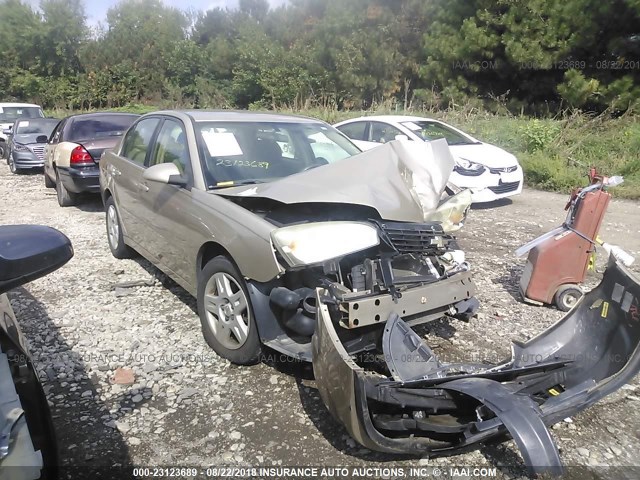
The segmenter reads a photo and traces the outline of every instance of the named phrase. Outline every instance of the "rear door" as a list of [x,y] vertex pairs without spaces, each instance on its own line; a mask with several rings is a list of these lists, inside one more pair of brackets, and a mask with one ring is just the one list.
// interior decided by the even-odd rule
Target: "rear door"
[[376,143],[368,141],[368,122],[364,121],[356,121],[335,127],[344,134],[357,146],[362,150],[368,150],[380,146]]
[[161,117],[148,117],[139,121],[130,128],[123,139],[119,154],[110,155],[110,162],[106,169],[106,174],[113,178],[113,186],[112,191],[121,221],[123,226],[124,234],[136,247],[151,252],[144,238],[144,212],[140,202],[140,194],[143,187],[143,175],[146,161],[152,146],[157,129],[161,121]]

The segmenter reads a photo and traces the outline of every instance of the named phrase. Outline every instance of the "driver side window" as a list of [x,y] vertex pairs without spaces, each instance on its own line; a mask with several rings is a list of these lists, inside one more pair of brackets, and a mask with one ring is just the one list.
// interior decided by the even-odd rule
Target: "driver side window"
[[189,160],[189,154],[184,127],[177,121],[166,119],[160,130],[157,138],[156,147],[150,160],[149,166],[165,163],[174,163],[178,168],[181,174],[185,174],[188,170],[187,164]]
[[121,156],[126,158],[142,167],[144,164],[151,140],[160,120],[157,118],[149,118],[139,122],[131,129],[127,133],[123,141],[121,152]]

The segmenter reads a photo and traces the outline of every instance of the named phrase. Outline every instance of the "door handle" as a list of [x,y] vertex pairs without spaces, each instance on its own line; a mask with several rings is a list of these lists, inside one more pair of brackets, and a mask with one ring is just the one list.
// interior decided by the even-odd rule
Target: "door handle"
[[139,182],[141,183],[137,183],[137,186],[139,190],[143,192],[147,192],[149,191],[149,187],[143,182]]
[[119,176],[121,175],[121,171],[112,165],[109,165],[108,169],[109,173],[113,175],[114,176]]

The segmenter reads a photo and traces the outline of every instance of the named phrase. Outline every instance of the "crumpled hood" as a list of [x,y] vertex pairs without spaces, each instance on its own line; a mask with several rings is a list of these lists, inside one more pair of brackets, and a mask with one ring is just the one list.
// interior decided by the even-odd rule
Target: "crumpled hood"
[[213,192],[223,196],[266,198],[287,204],[304,203],[328,203],[357,204],[372,207],[378,211],[382,219],[415,222],[424,222],[435,210],[454,166],[454,161],[446,141],[440,140],[426,143],[394,140],[378,148],[364,152],[346,159],[264,184],[229,188]]

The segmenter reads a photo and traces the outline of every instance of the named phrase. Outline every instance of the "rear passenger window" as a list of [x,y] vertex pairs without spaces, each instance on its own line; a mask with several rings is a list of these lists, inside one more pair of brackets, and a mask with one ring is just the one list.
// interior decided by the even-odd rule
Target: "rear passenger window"
[[365,140],[365,134],[366,122],[354,122],[346,125],[338,126],[337,129],[339,130],[349,138],[355,140]]
[[138,122],[126,135],[123,141],[123,145],[121,151],[122,156],[143,167],[145,161],[146,155],[149,148],[152,137],[159,123],[160,119],[156,118],[150,118]]

